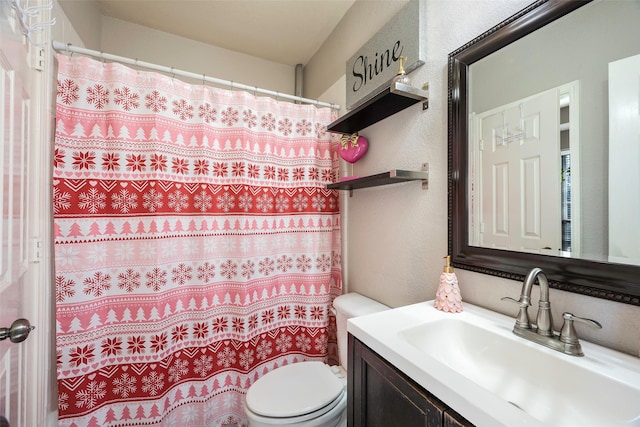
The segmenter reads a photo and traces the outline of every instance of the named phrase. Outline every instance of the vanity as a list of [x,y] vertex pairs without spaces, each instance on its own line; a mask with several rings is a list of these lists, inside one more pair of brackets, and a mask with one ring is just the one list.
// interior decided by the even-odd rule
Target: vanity
[[610,427],[637,426],[640,420],[640,359],[582,340],[583,356],[569,355],[523,338],[514,333],[515,318],[466,303],[462,313],[446,313],[435,309],[432,300],[348,320],[349,344],[348,373],[348,426],[395,426],[560,427]]
[[385,427],[395,425],[402,426],[449,427],[469,427],[474,426],[452,409],[368,347],[362,342],[350,334],[349,339],[350,350],[348,372],[349,384],[355,384],[347,390],[349,394],[348,421],[349,425],[358,426]]

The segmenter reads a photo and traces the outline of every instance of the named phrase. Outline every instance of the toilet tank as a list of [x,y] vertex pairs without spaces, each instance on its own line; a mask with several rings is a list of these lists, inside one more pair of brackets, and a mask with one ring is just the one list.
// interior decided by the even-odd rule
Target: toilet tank
[[347,365],[347,352],[348,348],[347,329],[347,319],[377,312],[388,310],[390,307],[362,295],[355,293],[348,293],[339,296],[334,299],[333,305],[336,315],[336,321],[337,337],[340,362],[341,366],[346,369]]

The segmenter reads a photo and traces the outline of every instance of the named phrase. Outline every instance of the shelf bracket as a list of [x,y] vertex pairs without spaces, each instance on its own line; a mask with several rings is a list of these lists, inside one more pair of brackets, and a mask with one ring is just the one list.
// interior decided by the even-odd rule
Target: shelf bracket
[[424,190],[428,190],[429,178],[429,164],[430,163],[426,162],[422,164],[422,166],[421,171],[426,172],[427,178],[422,181],[422,189]]

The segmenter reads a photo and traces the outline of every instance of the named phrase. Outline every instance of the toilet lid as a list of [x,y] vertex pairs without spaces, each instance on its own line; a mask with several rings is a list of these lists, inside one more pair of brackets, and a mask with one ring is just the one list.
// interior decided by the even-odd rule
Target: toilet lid
[[277,417],[281,418],[298,416],[316,411],[332,402],[343,392],[344,383],[335,376],[327,365],[321,362],[309,361],[283,366],[268,373],[254,383],[249,389],[246,396],[247,407],[254,413],[269,417]]

